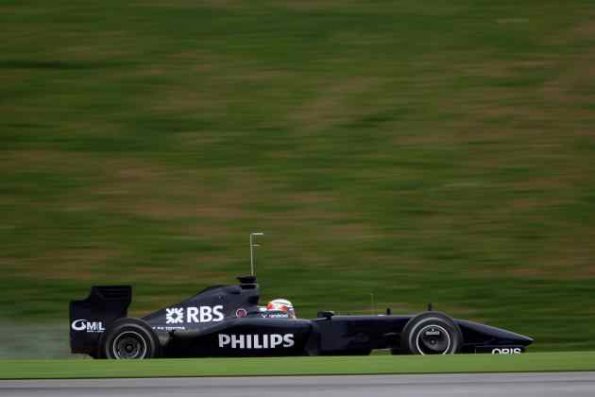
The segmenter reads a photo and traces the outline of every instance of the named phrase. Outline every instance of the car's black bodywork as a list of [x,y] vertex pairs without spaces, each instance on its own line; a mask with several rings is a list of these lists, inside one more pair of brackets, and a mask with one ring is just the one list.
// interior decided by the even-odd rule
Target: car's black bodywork
[[318,318],[312,320],[276,318],[263,314],[259,309],[259,288],[254,277],[240,277],[239,285],[217,286],[211,287],[177,304],[159,310],[139,319],[126,319],[127,309],[131,301],[131,288],[127,286],[93,287],[89,296],[85,300],[72,301],[70,305],[70,340],[72,352],[88,354],[94,357],[123,358],[235,356],[343,355],[365,355],[376,349],[390,349],[393,354],[409,353],[428,354],[465,353],[520,353],[532,342],[531,338],[505,330],[470,321],[453,319],[439,312],[429,311],[414,315],[335,315],[331,312],[321,312]]

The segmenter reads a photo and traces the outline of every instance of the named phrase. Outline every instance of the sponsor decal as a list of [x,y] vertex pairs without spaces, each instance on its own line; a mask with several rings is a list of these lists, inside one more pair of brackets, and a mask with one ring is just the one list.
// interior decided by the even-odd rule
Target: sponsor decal
[[167,331],[184,330],[187,328],[183,326],[154,326],[152,327],[154,330],[163,331]]
[[105,331],[102,321],[95,322],[89,321],[85,319],[76,319],[71,324],[71,329],[75,331],[85,331],[88,333],[101,333]]
[[520,348],[493,348],[491,352],[493,354],[507,354],[505,355],[514,354],[520,354],[522,353],[522,349]]
[[202,323],[215,322],[222,321],[224,318],[222,305],[218,305],[213,307],[207,306],[194,307],[196,306],[166,308],[165,310],[166,324],[179,324]]
[[293,347],[295,345],[294,334],[222,334],[224,333],[218,335],[218,344],[220,348],[243,349],[264,349],[287,348]]
[[247,310],[243,308],[240,308],[236,310],[235,314],[237,318],[243,318],[247,316]]

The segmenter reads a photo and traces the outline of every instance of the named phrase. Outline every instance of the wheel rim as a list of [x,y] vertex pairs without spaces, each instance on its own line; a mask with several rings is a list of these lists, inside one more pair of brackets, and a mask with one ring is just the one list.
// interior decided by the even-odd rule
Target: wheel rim
[[417,335],[416,340],[416,346],[421,355],[438,354],[447,354],[449,351],[452,343],[450,334],[444,327],[434,324],[430,324],[422,328]]
[[113,356],[117,359],[142,359],[146,356],[148,348],[144,337],[140,334],[134,331],[125,331],[118,335],[114,340],[112,347]]

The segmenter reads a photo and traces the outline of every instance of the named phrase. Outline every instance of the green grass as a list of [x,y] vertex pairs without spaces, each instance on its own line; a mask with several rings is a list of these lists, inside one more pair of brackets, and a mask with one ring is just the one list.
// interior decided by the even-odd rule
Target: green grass
[[[208,285],[233,282],[232,277],[248,271],[247,238],[250,231],[265,231],[264,246],[258,250],[258,272],[265,300],[281,296],[292,299],[302,317],[313,316],[320,308],[347,312],[368,311],[371,292],[380,311],[388,305],[397,313],[418,311],[431,301],[438,310],[534,336],[536,350],[595,349],[595,126],[594,11],[591,0],[554,1],[416,0],[389,1],[153,0],[88,2],[13,0],[2,2],[0,157],[0,324],[42,332],[48,323],[66,322],[68,300],[85,296],[90,284],[131,283],[134,287],[133,315],[138,315],[181,299]],[[40,354],[23,339],[0,349],[2,357]]]
[[205,376],[236,376],[305,375],[374,374],[461,373],[500,372],[595,371],[595,352],[567,353],[535,353],[515,356],[470,355],[431,357],[411,356],[396,357],[388,356],[354,357],[310,357],[276,358],[204,359],[161,359],[142,361],[42,360],[0,360],[0,379],[82,378]]

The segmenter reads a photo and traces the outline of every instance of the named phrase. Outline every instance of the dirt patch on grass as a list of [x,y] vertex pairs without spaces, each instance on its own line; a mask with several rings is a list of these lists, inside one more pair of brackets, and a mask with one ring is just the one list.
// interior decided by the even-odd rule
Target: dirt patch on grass
[[119,255],[118,250],[96,247],[98,248],[80,248],[53,250],[38,253],[28,258],[20,258],[14,261],[12,267],[17,274],[33,279],[42,280],[91,280],[95,279],[99,271],[105,268],[107,262]]
[[586,20],[574,28],[572,33],[578,37],[584,39],[591,40],[595,40],[595,13],[591,13],[589,18],[584,19]]
[[[177,231],[183,235],[204,235],[224,237],[234,233],[229,229],[245,221],[280,231],[311,229],[314,225],[335,224],[329,230],[323,231],[317,226],[318,233],[329,235],[339,233],[344,239],[351,233],[372,235],[369,226],[359,224],[356,214],[346,213],[337,208],[338,198],[335,194],[312,192],[300,192],[286,191],[247,169],[204,170],[186,169],[165,165],[158,162],[126,157],[109,157],[48,150],[26,150],[12,152],[2,158],[8,169],[21,169],[25,166],[29,168],[61,173],[78,173],[82,182],[76,193],[59,198],[61,209],[82,210],[93,213],[130,215],[155,220],[171,221],[177,219],[186,221]],[[66,253],[55,253],[56,259]],[[273,203],[282,203],[277,209]],[[259,211],[254,208],[265,205]]]
[[329,231],[325,234],[341,240],[350,240],[373,239],[382,237],[382,234],[378,231],[374,230],[371,225],[360,223],[345,223],[347,224],[336,225],[328,227]]
[[484,278],[503,277],[509,277],[529,279],[554,280],[576,280],[595,279],[595,249],[591,243],[595,238],[595,232],[586,232],[579,238],[574,237],[577,233],[571,233],[543,246],[542,251],[524,259],[525,264],[514,266],[506,266],[500,269],[494,268],[481,268],[472,272]]
[[580,231],[578,233],[566,234],[555,242],[544,248],[544,255],[539,256],[535,261],[539,266],[538,271],[546,275],[550,275],[554,278],[567,278],[574,279],[595,278],[595,246],[592,241],[595,241],[595,227],[590,227],[592,228]]
[[4,169],[9,170],[30,170],[35,171],[40,170],[64,172],[75,172],[85,170],[88,163],[90,169],[100,164],[99,161],[95,160],[90,156],[73,152],[66,152],[48,149],[28,149],[26,150],[21,150],[3,151],[0,161]]
[[[159,280],[159,283],[163,285],[169,284],[170,285],[191,284],[196,283],[200,285],[213,285],[219,283],[228,283],[230,280],[229,274],[222,271],[208,271],[202,270],[200,263],[216,263],[223,266],[226,261],[225,258],[208,255],[202,255],[196,261],[188,260],[185,265],[177,265],[174,273],[169,266],[159,267],[137,266],[134,270],[136,280],[148,282]],[[161,300],[158,296],[155,301]]]
[[[556,77],[543,86],[543,93],[546,100],[565,105],[565,110],[580,108],[580,104],[585,102],[592,103],[595,96],[595,86],[593,82],[595,78],[595,36],[595,14],[591,13],[590,18],[586,18],[567,32],[557,36],[557,40],[561,41],[559,45],[574,50],[567,55],[559,56],[559,68],[562,72]],[[584,112],[589,115],[593,112]]]
[[595,262],[592,258],[585,258],[591,261],[590,263],[577,263],[577,261],[573,260],[569,262],[567,258],[564,259],[564,265],[559,264],[553,265],[545,263],[541,265],[537,265],[532,267],[519,267],[512,269],[508,272],[506,274],[517,277],[533,279],[556,280],[572,280],[595,279]]
[[170,88],[164,89],[157,95],[151,99],[153,103],[148,106],[155,112],[159,113],[187,115],[209,113],[215,112],[221,102],[219,102],[211,96],[207,97],[192,86]]
[[240,219],[246,217],[244,207],[254,200],[262,183],[255,175],[241,169],[232,169],[219,173],[221,179],[214,181],[207,173],[191,170],[182,170],[131,159],[105,160],[102,169],[102,181],[92,192],[99,200],[101,205],[112,211],[121,212],[158,219],[190,218],[194,217],[207,218],[214,218],[221,220]]
[[353,0],[344,0],[340,1],[334,0],[285,0],[287,1],[279,2],[273,1],[272,3],[277,6],[292,10],[301,11],[310,11],[331,9],[335,9],[338,7],[345,9],[351,9],[359,3]]
[[[198,222],[189,229],[199,233],[198,229],[208,230],[211,235],[226,221],[245,219],[247,215],[247,208],[258,199],[261,193],[268,190],[268,185],[255,174],[243,169],[231,169],[216,171],[201,171],[177,168],[134,158],[114,157],[107,158],[103,156],[48,150],[22,150],[2,153],[2,167],[7,170],[26,170],[32,172],[55,173],[58,179],[61,175],[68,178],[76,177],[79,182],[76,194],[60,193],[60,208],[65,209],[95,211],[136,216],[159,220],[187,219],[196,218],[204,219],[205,222]],[[211,220],[214,222],[206,226],[206,221]]]
[[199,1],[191,0],[170,0],[166,1],[156,0],[136,0],[135,2],[137,6],[143,6],[159,8],[186,9],[191,9],[203,7],[222,9],[235,9],[242,8],[248,3],[244,0],[197,0]]
[[305,103],[292,114],[291,118],[293,122],[297,123],[302,131],[318,131],[335,124],[344,122],[351,119],[357,111],[354,107],[348,103],[350,97],[354,95],[360,95],[373,89],[383,82],[379,79],[364,77],[354,77],[349,79],[344,80],[330,84],[323,85],[317,97]]

